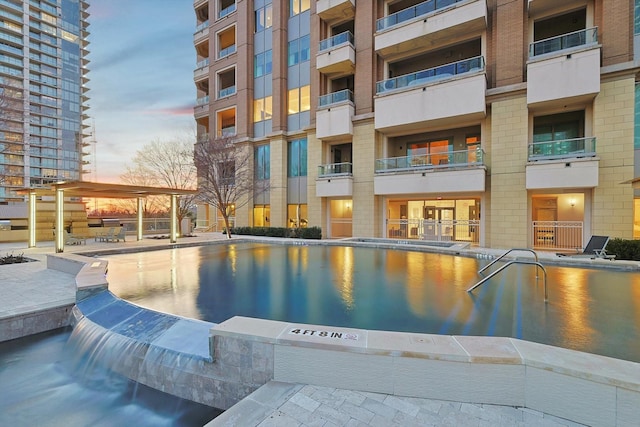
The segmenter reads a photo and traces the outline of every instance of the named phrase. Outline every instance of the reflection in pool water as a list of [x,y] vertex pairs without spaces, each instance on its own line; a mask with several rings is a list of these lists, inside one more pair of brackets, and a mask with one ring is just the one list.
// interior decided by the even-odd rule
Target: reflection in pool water
[[470,294],[465,290],[478,280],[477,270],[490,261],[441,254],[342,246],[289,246],[242,243],[218,245],[108,256],[110,290],[120,297],[152,309],[218,323],[237,315],[302,323],[370,329],[458,335],[507,336],[640,362],[640,279],[637,273],[547,266],[549,302],[544,304],[542,279],[536,282],[534,266],[515,264]]

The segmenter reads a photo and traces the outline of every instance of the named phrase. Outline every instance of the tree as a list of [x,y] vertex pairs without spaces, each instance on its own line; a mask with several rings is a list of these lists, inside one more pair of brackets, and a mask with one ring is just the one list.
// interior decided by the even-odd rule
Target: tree
[[267,185],[260,180],[261,186],[254,180],[253,167],[253,152],[250,144],[237,142],[233,137],[224,137],[213,138],[197,143],[194,150],[194,161],[198,175],[198,198],[201,202],[206,203],[216,208],[220,213],[224,220],[227,238],[231,239],[231,231],[229,219],[235,210],[248,204],[252,195],[254,196],[269,189]]
[[[2,77],[0,77],[0,132],[4,133],[4,131],[10,128],[10,120],[22,121],[22,99],[23,93],[19,88],[22,83],[18,80]],[[0,166],[0,185],[3,185],[9,179],[10,175],[9,170],[7,170],[6,164],[11,164],[13,157],[18,155],[23,156],[23,148],[22,143],[16,144],[5,143],[0,143],[0,153],[1,157]],[[3,140],[8,141],[8,137],[4,135]]]
[[[134,166],[127,165],[127,172],[120,177],[127,184],[150,186],[159,186],[168,188],[186,190],[195,189],[197,176],[193,160],[193,143],[196,137],[188,135],[181,137],[175,137],[171,140],[156,140],[144,146],[138,151],[133,159]],[[181,221],[188,215],[195,204],[195,194],[180,196],[177,211],[178,226],[182,234]],[[157,209],[157,207],[149,206],[149,209]]]

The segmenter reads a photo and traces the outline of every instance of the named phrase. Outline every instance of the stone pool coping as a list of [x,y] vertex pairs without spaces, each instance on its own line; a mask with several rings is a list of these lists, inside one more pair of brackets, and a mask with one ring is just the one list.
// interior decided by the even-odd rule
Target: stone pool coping
[[[606,426],[631,425],[636,422],[640,400],[640,364],[511,338],[450,336],[364,330],[297,324],[241,317],[234,317],[210,328],[208,337],[200,331],[198,339],[209,340],[211,362],[200,366],[215,389],[231,394],[221,401],[206,392],[201,379],[193,382],[202,388],[194,391],[197,396],[205,396],[200,401],[225,410],[270,380],[383,393],[393,395],[525,407],[585,424]],[[109,287],[105,277],[106,263],[95,265],[96,259],[89,258],[77,272],[78,299]],[[70,262],[71,271],[88,258],[77,255],[66,261],[57,260],[51,264]],[[580,265],[594,266],[594,261],[607,267],[610,261],[580,260]],[[264,240],[237,239],[233,242],[264,242]],[[631,263],[624,269],[637,268],[637,263]],[[70,256],[54,255],[62,260]]]

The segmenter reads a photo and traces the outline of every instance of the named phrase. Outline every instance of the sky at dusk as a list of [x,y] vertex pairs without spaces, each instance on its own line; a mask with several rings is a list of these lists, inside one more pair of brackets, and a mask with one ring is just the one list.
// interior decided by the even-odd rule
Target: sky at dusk
[[88,148],[93,154],[87,159],[92,163],[86,167],[92,171],[84,176],[84,180],[117,183],[127,165],[133,166],[132,159],[144,145],[155,140],[168,140],[194,132],[193,107],[195,103],[196,93],[193,76],[196,60],[193,38],[196,23],[192,0],[90,0],[89,35],[89,117],[88,125],[93,123],[96,155],[94,164],[93,146]]

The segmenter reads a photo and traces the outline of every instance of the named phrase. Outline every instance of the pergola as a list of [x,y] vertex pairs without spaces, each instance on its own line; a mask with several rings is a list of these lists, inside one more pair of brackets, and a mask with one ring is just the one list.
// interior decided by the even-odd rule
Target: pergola
[[177,200],[179,196],[196,194],[196,190],[165,188],[79,181],[61,182],[53,184],[49,187],[24,189],[19,192],[28,195],[28,222],[29,236],[28,247],[36,247],[36,201],[38,196],[55,196],[55,246],[56,252],[64,252],[64,235],[62,231],[64,227],[64,197],[71,197],[137,199],[137,240],[142,240],[143,222],[143,199],[149,196],[170,196],[170,243],[176,243],[178,231],[177,220]]

